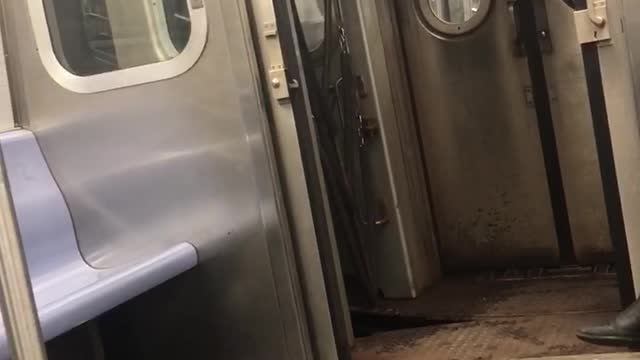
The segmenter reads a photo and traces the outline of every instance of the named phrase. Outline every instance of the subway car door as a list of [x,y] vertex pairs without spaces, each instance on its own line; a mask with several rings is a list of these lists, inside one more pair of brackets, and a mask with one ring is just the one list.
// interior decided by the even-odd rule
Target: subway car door
[[640,2],[632,0],[577,0],[572,4],[576,7],[575,20],[577,37],[581,46],[589,98],[589,104],[597,147],[611,237],[616,250],[617,270],[624,303],[629,303],[636,299],[640,283],[640,189],[640,137],[638,104],[640,104]]
[[637,2],[620,0],[524,0],[502,1],[478,0],[416,0],[395,3],[404,47],[418,125],[431,188],[434,213],[440,239],[441,257],[446,270],[453,271],[505,266],[594,265],[616,261],[621,280],[630,285],[631,271],[627,251],[636,235],[633,226],[620,219],[638,212],[636,201],[629,200],[636,194],[634,163],[635,159],[635,92],[637,88],[633,31],[638,22],[635,18]]
[[[240,358],[310,359],[310,344],[319,339],[309,340],[305,310],[311,309],[302,303],[285,217],[282,213],[272,147],[260,84],[260,74],[245,2],[221,0],[10,0],[2,2],[12,88],[19,125],[33,133],[67,204],[79,249],[88,264],[99,269],[131,263],[179,242],[188,242],[196,248],[199,266],[183,278],[137,300],[125,313],[125,326],[116,330],[135,344],[138,351],[153,358]],[[138,359],[140,353],[121,356]],[[330,328],[326,337],[333,340]]]
[[640,164],[640,131],[638,127],[638,106],[640,99],[640,2],[633,0],[525,0],[503,1],[475,0],[417,0],[396,2],[396,6],[428,173],[443,262],[449,270],[530,263],[534,265],[615,263],[623,298],[627,303],[635,299],[640,285]]
[[540,266],[555,265],[572,257],[571,243],[553,138],[541,136],[542,127],[549,126],[537,118],[526,54],[518,39],[518,25],[513,1],[470,0],[466,1],[414,0],[395,2],[406,56],[407,68],[431,191],[433,211],[440,239],[440,257],[446,271],[463,271],[519,265]]

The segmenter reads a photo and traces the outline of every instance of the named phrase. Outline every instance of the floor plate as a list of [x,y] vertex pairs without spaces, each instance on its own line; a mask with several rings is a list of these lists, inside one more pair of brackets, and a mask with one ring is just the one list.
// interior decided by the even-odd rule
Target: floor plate
[[640,353],[616,353],[612,354],[603,354],[581,355],[561,357],[553,357],[535,358],[525,359],[528,360],[640,360]]
[[[444,282],[416,301],[390,301],[372,311],[381,313],[422,317],[426,319],[456,321],[455,323],[389,332],[381,332],[369,337],[358,339],[353,360],[501,360],[537,358],[586,354],[625,353],[629,350],[595,346],[580,341],[575,337],[576,330],[582,327],[608,322],[620,310],[615,278],[583,277],[513,281],[485,279],[455,279]],[[604,356],[604,360],[619,359]],[[587,356],[586,360],[601,359]]]
[[613,312],[621,310],[616,278],[612,276],[591,276],[566,277],[543,279],[509,280],[497,280],[474,277],[462,277],[447,279],[426,292],[416,300],[389,300],[380,302],[375,308],[356,308],[355,311],[423,317],[430,320],[443,320],[448,321],[471,320],[494,317],[505,317],[597,312]]
[[429,327],[378,334],[368,338],[359,339],[354,355],[354,360],[489,360],[516,359],[583,354],[611,353],[628,350],[594,346],[582,342],[575,337],[575,330],[581,327],[605,322],[612,317],[615,313],[563,315],[505,318],[499,318],[440,326]]

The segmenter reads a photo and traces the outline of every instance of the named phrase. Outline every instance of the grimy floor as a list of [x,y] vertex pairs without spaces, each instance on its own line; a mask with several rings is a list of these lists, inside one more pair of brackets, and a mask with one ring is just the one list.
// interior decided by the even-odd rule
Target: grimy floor
[[526,359],[529,360],[640,360],[640,353],[628,353],[624,354],[620,353],[613,353],[615,354],[585,355],[581,355],[562,357],[549,357],[533,359]]
[[613,274],[587,273],[565,275],[515,278],[476,278],[463,277],[446,280],[414,301],[390,301],[380,304],[373,311],[389,314],[409,316],[444,322],[444,324],[417,328],[375,333],[370,336],[357,339],[357,344],[353,354],[354,360],[480,360],[525,359],[531,358],[561,360],[556,357],[596,354],[592,355],[564,358],[568,360],[621,360],[640,359],[639,355],[630,353],[628,349],[609,348],[590,345],[580,341],[574,336],[577,328],[594,324],[605,323],[620,310],[616,280]]

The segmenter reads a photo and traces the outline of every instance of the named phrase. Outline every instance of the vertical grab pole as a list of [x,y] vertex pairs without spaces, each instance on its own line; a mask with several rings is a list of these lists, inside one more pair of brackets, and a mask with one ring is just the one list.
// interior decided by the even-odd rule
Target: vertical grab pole
[[11,350],[13,360],[47,360],[37,314],[21,240],[18,234],[15,216],[8,184],[4,162],[0,155],[0,307],[5,328]]

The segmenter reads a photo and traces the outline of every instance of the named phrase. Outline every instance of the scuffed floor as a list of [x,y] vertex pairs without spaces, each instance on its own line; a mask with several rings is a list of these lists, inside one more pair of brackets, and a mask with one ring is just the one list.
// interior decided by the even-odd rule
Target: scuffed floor
[[535,358],[589,354],[621,353],[629,350],[594,346],[582,342],[575,337],[576,330],[584,326],[605,323],[614,316],[619,309],[615,277],[586,276],[552,279],[505,281],[481,279],[453,279],[436,287],[417,300],[386,302],[374,311],[413,316],[421,316],[427,319],[444,319],[457,322],[450,324],[380,333],[358,339],[353,355],[354,360],[493,360]]
[[590,324],[606,322],[614,313],[538,316],[488,319],[463,323],[406,330],[378,334],[368,338],[359,339],[354,355],[354,360],[494,360],[582,354],[610,353],[624,350],[593,346],[579,341],[574,334],[576,329]]
[[562,357],[549,357],[530,359],[525,360],[640,360],[640,353],[624,353],[626,354],[618,353],[614,353],[612,354],[598,354],[582,355]]

